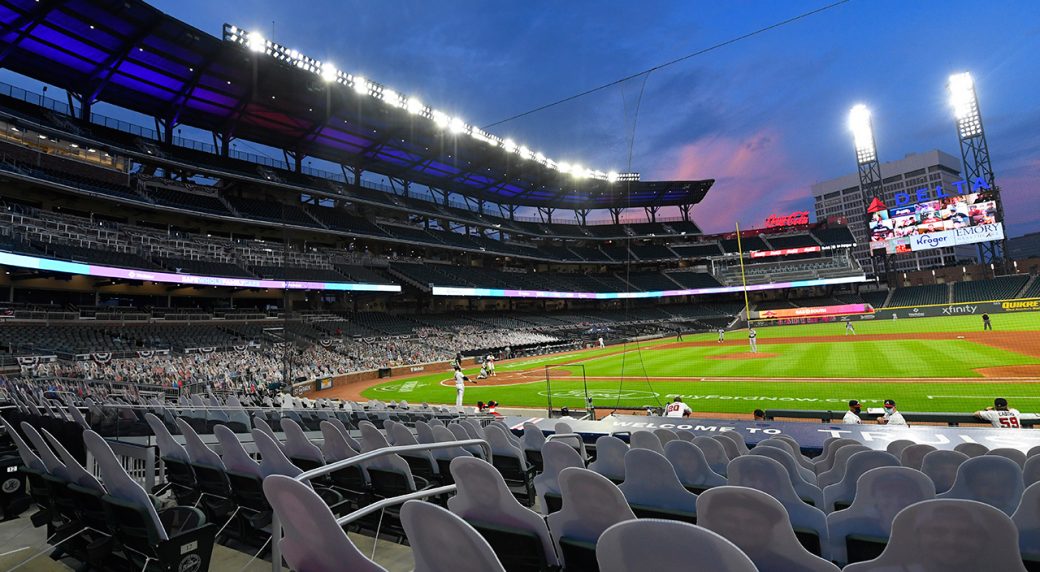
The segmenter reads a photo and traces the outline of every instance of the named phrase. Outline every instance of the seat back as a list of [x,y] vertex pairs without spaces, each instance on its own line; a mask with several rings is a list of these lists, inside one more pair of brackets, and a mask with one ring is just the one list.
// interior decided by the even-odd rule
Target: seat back
[[66,481],[70,481],[70,475],[64,463],[60,461],[48,444],[32,425],[23,421],[21,424],[22,431],[35,448],[44,465],[46,472],[51,475]]
[[818,474],[816,485],[822,488],[840,482],[843,477],[848,460],[851,456],[859,452],[871,450],[867,447],[859,444],[844,446],[835,451],[833,462],[829,470]]
[[[772,459],[780,463],[788,473],[789,479],[797,494],[804,500],[811,501],[814,506],[823,507],[823,495],[821,490],[815,485],[804,480],[796,462],[786,450],[776,447],[756,447],[749,452],[749,456],[764,456]],[[850,447],[843,447],[840,451]]]
[[630,449],[625,456],[625,480],[619,487],[630,505],[672,512],[679,512],[696,515],[697,495],[684,488],[670,462],[662,455],[648,449]]
[[583,468],[569,467],[560,472],[559,481],[563,502],[561,509],[547,516],[549,528],[560,554],[563,567],[567,567],[567,554],[561,546],[561,540],[565,539],[572,542],[594,544],[605,530],[614,524],[636,518],[620,489],[607,479],[596,473]]
[[94,458],[95,462],[100,470],[104,486],[109,496],[124,502],[146,516],[147,531],[153,542],[164,541],[169,538],[156,509],[151,499],[145,490],[127,474],[122,465],[105,440],[93,431],[88,430],[83,433],[85,446]]
[[63,446],[61,442],[45,429],[41,429],[42,434],[48,441],[63,463],[67,472],[69,481],[87,489],[93,490],[102,494],[106,492],[104,488],[96,478],[84,468],[74,456]]
[[1025,489],[1019,506],[1011,517],[1019,533],[1019,544],[1023,556],[1033,560],[1040,560],[1040,485],[1033,484]]
[[890,466],[872,469],[864,473],[859,479],[855,498],[848,509],[830,513],[827,518],[831,544],[830,559],[842,564],[849,562],[848,537],[855,536],[887,540],[891,534],[893,520],[900,511],[914,503],[933,499],[935,495],[934,485],[928,477],[919,471],[905,467]]
[[671,464],[679,480],[685,488],[700,491],[716,486],[726,485],[726,478],[713,471],[709,465],[701,449],[691,442],[680,440],[669,442],[665,449],[665,457]]
[[625,454],[629,451],[629,446],[619,438],[607,434],[596,439],[596,460],[591,463],[588,468],[602,475],[615,482],[619,483],[625,480]]
[[936,497],[943,499],[960,499],[977,501],[993,506],[1008,515],[1013,514],[1019,505],[1024,487],[1021,467],[1013,460],[1000,456],[986,455],[969,459],[960,465],[953,486],[946,492]]
[[540,452],[542,446],[545,442],[545,434],[536,425],[530,422],[525,422],[523,425],[523,432],[522,441],[525,450],[537,451]]
[[436,442],[436,438],[434,436],[432,428],[425,421],[416,421],[415,426],[417,433],[417,442],[423,444],[431,444]]
[[313,489],[305,484],[283,475],[274,475],[264,480],[263,487],[266,498],[281,522],[284,536],[280,541],[283,556],[290,567],[299,572],[316,572],[328,570],[347,570],[363,572],[386,572],[384,568],[364,556],[351,541],[341,527],[336,524],[336,519],[329,508]]
[[304,472],[289,460],[273,438],[260,429],[253,429],[252,434],[261,458],[259,466],[260,474],[263,478],[273,475],[283,475],[291,477],[295,477]]
[[742,434],[740,432],[733,430],[735,431],[725,431],[719,434],[721,436],[730,439],[736,445],[740,455],[744,455],[748,453],[749,449],[747,446]]
[[718,474],[725,476],[729,459],[723,446],[715,440],[710,437],[704,436],[698,436],[693,439],[692,443],[699,448],[704,454],[705,458],[712,470]]
[[562,495],[559,479],[561,472],[568,468],[584,468],[584,464],[579,455],[572,447],[557,441],[547,441],[542,448],[543,468],[542,473],[535,477],[534,482],[536,493],[539,498],[543,514],[548,514],[546,495]]
[[363,421],[358,424],[361,431],[361,444],[362,448],[361,452],[365,453],[390,446],[389,442],[380,430],[373,424],[369,422]]
[[225,467],[219,455],[218,455],[204,443],[196,432],[187,422],[179,418],[176,421],[178,427],[185,439],[185,449],[192,464],[225,470]]
[[824,504],[822,508],[826,513],[845,508],[851,504],[856,494],[858,478],[871,469],[882,467],[897,467],[901,466],[898,458],[886,451],[861,451],[851,456],[848,461],[845,472],[841,481],[824,489]]
[[731,460],[741,455],[741,454],[735,442],[721,434],[717,435],[713,435],[712,438],[719,442],[723,447],[726,453],[727,457]]
[[915,444],[915,442],[907,439],[898,439],[889,443],[886,448],[886,451],[894,455],[898,458],[901,456],[901,452],[906,448]]
[[283,449],[284,445],[279,439],[268,422],[258,414],[253,416],[253,423],[254,429],[266,433],[279,449]]
[[903,466],[915,469],[920,470],[923,463],[923,460],[926,455],[937,450],[934,446],[926,444],[916,444],[908,446],[902,450],[900,457],[900,461]]
[[636,431],[630,434],[630,444],[631,448],[642,448],[652,450],[659,453],[664,454],[664,448],[658,436],[649,431]]
[[1006,572],[1025,572],[1018,546],[1018,534],[1010,517],[993,507],[973,501],[949,499],[935,499],[920,502],[908,507],[897,514],[892,525],[891,539],[880,556],[873,560],[851,564],[844,568],[844,572],[869,572],[879,570],[987,570]]
[[[458,456],[473,456],[469,451],[460,447],[454,447],[450,448],[436,449],[431,451],[432,456],[439,461],[449,461]],[[448,429],[442,425],[435,425],[432,429],[436,441],[442,443],[458,441],[458,438]]]
[[505,572],[505,569],[486,540],[471,526],[461,518],[434,504],[415,500],[404,503],[400,513],[401,522],[408,538],[415,561],[414,572]]
[[155,437],[162,458],[188,463],[190,459],[184,447],[177,443],[165,425],[158,417],[151,413],[145,413],[145,419]]
[[1040,481],[1040,455],[1028,456],[1023,468],[1023,474],[1024,484],[1027,488],[1033,484]]
[[701,527],[682,522],[652,519],[640,519],[614,524],[602,534],[596,548],[596,558],[601,572],[628,572],[638,570],[680,570],[692,572],[759,572],[757,568],[748,556],[732,543],[716,533]]
[[816,474],[819,475],[829,470],[833,467],[834,457],[837,451],[843,447],[853,445],[860,445],[859,441],[853,439],[843,438],[830,438],[825,441],[823,450],[821,455],[813,460],[813,462]]
[[1009,448],[996,448],[998,449],[993,449],[987,452],[986,455],[1001,456],[1015,461],[1020,467],[1024,467],[1027,457],[1025,453],[1017,449]]
[[281,428],[286,437],[284,451],[289,458],[309,461],[320,465],[326,463],[321,450],[308,439],[300,425],[292,419],[283,417],[280,421]]
[[787,452],[795,462],[798,468],[799,473],[804,481],[811,483],[816,483],[817,476],[812,468],[807,468],[808,462],[801,453],[800,447],[795,443],[793,446],[788,440],[777,438],[771,438],[760,441],[755,447],[769,446],[779,448]]
[[931,479],[935,486],[936,494],[946,493],[953,485],[960,465],[969,459],[966,454],[952,450],[939,450],[928,453],[924,456],[920,470]]
[[984,455],[990,450],[983,444],[967,442],[969,443],[961,443],[955,446],[953,450],[966,454],[970,458]]
[[457,457],[451,461],[450,470],[457,487],[456,495],[448,500],[448,509],[479,529],[481,524],[490,525],[499,529],[515,529],[537,536],[541,545],[543,565],[557,566],[558,560],[547,525],[542,517],[519,503],[510,491],[502,475],[491,465],[485,461],[472,457]]
[[653,432],[659,439],[663,447],[667,442],[678,439],[677,435],[673,430],[663,428],[653,429]]
[[770,495],[752,488],[733,486],[724,486],[711,489],[702,494],[697,501],[698,525],[717,533],[735,544],[761,569],[781,569],[814,572],[837,572],[838,568],[829,562],[809,552],[800,544],[783,505]]
[[222,455],[221,459],[227,471],[239,473],[245,475],[260,477],[261,473],[259,465],[247,452],[244,448],[237,435],[227,427],[223,425],[215,425],[214,434],[221,447]]

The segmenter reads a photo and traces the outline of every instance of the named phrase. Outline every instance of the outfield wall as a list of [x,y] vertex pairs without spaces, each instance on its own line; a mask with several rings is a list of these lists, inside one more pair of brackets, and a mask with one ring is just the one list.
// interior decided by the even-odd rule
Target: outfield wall
[[865,314],[852,317],[859,320],[873,320],[971,315],[978,315],[991,314],[1015,313],[1040,311],[1040,297],[1031,299],[1024,299],[948,304],[912,306],[880,309],[871,314]]

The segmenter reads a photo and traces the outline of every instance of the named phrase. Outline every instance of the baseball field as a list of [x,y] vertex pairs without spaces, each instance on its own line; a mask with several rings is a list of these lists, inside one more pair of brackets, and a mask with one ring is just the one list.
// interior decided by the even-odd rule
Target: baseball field
[[[672,338],[559,354],[515,359],[498,363],[498,376],[466,385],[465,404],[494,400],[507,407],[544,407],[551,390],[553,406],[581,407],[584,402],[586,383],[597,409],[632,408],[661,405],[679,394],[697,412],[748,413],[755,408],[816,409],[843,409],[849,399],[860,399],[866,407],[880,407],[884,399],[894,399],[903,411],[971,411],[986,407],[997,395],[1007,398],[1013,407],[1030,412],[1040,411],[1040,312],[993,315],[993,331],[983,331],[979,315],[855,322],[855,335],[846,335],[843,323],[758,327],[758,353],[750,353],[746,330],[728,331],[724,343],[718,343],[716,334],[685,335],[682,342]],[[360,397],[411,402],[454,403],[455,391],[448,372],[402,377],[360,390]],[[474,380],[479,367],[464,370]]]

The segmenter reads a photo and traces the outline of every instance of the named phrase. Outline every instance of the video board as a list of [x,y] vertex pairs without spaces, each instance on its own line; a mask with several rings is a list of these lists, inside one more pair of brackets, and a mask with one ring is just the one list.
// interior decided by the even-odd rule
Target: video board
[[887,254],[900,254],[953,246],[1001,240],[1004,236],[1002,221],[998,220],[998,209],[996,201],[991,193],[973,193],[936,199],[877,211],[869,214],[870,245],[871,251],[885,250]]

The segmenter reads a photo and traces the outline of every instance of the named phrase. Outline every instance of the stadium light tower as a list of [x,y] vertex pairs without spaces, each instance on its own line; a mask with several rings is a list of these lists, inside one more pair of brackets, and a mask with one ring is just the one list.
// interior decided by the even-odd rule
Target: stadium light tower
[[[1003,223],[1004,215],[998,189],[995,183],[988,147],[985,137],[974,81],[970,73],[964,72],[951,75],[947,85],[956,123],[962,157],[964,177],[970,184],[980,178],[991,188],[997,207],[998,222]],[[1003,264],[1006,250],[1004,240],[982,243],[980,246],[983,262]]]
[[[882,192],[882,179],[869,108],[862,104],[857,104],[850,109],[849,120],[849,127],[853,134],[860,188],[864,202],[865,226],[868,245],[871,237],[869,228],[870,218],[867,212],[875,198],[880,199]],[[887,271],[887,258],[884,252],[877,255],[871,252],[876,277],[883,269]]]

